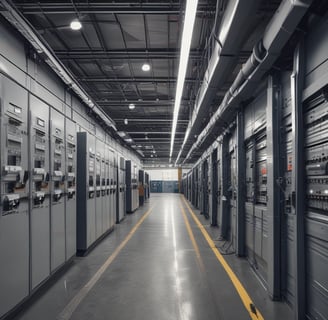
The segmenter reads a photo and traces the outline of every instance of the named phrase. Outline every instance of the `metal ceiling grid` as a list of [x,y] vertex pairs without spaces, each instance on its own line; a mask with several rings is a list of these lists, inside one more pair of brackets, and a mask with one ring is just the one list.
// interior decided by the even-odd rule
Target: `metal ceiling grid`
[[[127,132],[134,141],[132,147],[142,150],[145,155],[145,159],[159,162],[168,160],[170,145],[170,136],[178,66],[184,2],[178,1],[111,1],[78,1],[64,0],[62,1],[13,1],[18,9],[50,45],[58,57],[71,71],[83,87],[98,104],[116,121],[118,130]],[[203,77],[208,57],[204,56],[204,49],[211,31],[217,2],[213,0],[200,0],[198,10],[189,63],[186,78],[174,149],[174,155],[179,151],[199,86]],[[77,32],[70,29],[69,24],[75,17],[82,21],[83,28]],[[150,72],[142,72],[141,67],[145,61],[151,65]],[[133,110],[128,110],[129,103],[134,103],[137,107]],[[149,144],[157,151],[156,155],[149,152]],[[128,124],[124,124],[124,119],[128,119]],[[143,138],[139,132],[144,133]]]

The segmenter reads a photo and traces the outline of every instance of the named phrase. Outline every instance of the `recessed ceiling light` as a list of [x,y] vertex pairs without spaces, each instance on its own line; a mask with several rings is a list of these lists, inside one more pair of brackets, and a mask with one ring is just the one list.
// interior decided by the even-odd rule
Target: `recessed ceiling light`
[[145,72],[149,71],[150,69],[150,64],[146,63],[145,62],[142,66],[142,70]]
[[70,24],[70,28],[73,30],[80,30],[82,27],[82,25],[79,20],[73,20]]
[[131,110],[135,109],[135,104],[131,103],[130,105],[129,103],[129,109]]
[[124,124],[127,125],[128,123],[128,119],[124,119]]

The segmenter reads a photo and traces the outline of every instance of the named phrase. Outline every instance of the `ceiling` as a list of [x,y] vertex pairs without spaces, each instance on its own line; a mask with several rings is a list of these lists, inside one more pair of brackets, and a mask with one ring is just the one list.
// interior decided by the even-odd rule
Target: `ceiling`
[[[130,138],[129,145],[143,155],[145,165],[169,164],[170,145],[174,102],[179,61],[179,50],[182,30],[185,1],[90,1],[86,0],[30,1],[15,0],[13,2],[17,8],[51,47],[56,55],[71,72],[84,89],[92,98],[114,121],[121,137]],[[224,13],[228,0],[199,0],[196,20],[175,139],[173,154],[173,160],[178,156],[195,103],[195,98],[202,82],[212,50],[210,45],[213,37],[213,30]],[[266,25],[281,1],[264,0],[255,13],[246,38],[236,60],[235,67],[212,101],[204,118],[200,120],[203,128],[228,89],[241,65],[248,57]],[[73,19],[80,19],[83,28],[78,31],[71,30],[69,26]],[[189,138],[185,146],[186,153],[198,135]],[[150,71],[142,71],[142,65],[147,62],[151,67]],[[195,161],[203,150],[201,148],[191,161]],[[135,104],[135,109],[129,110],[130,103]]]

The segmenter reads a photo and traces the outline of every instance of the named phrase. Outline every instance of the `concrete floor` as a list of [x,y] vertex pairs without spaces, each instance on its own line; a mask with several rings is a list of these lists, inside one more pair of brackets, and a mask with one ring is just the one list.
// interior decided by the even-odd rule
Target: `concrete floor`
[[[250,315],[227,274],[209,246],[200,230],[188,211],[182,196],[175,194],[152,194],[150,200],[133,214],[127,216],[125,220],[86,257],[74,259],[72,266],[63,272],[13,319],[35,320],[42,319],[80,320],[101,319],[128,320],[178,320],[251,319]],[[292,319],[291,311],[285,304],[270,301],[264,288],[260,284],[245,260],[230,255],[224,257],[231,266],[264,319]],[[194,210],[201,222],[205,225],[209,223]],[[145,212],[146,216],[141,224],[137,225]],[[215,234],[215,228],[211,228],[210,232]],[[190,226],[188,233],[188,222]]]

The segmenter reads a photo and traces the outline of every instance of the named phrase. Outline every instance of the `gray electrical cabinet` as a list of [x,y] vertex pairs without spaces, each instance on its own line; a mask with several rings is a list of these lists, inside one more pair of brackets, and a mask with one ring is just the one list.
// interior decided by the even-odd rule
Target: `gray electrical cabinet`
[[0,186],[1,190],[0,223],[0,254],[1,258],[0,267],[0,318],[26,297],[29,293],[29,217],[28,210],[29,206],[28,155],[28,95],[26,90],[4,77],[0,75],[0,90],[1,124],[0,128],[1,136],[1,181]]
[[[208,176],[207,180],[208,204],[208,216],[210,221],[212,222],[212,188],[213,184],[212,177],[212,160],[210,156],[207,158],[208,168]],[[192,191],[192,177],[190,174],[190,188]],[[190,200],[192,196],[192,192],[190,192]]]
[[127,160],[126,163],[126,212],[129,213],[133,212],[132,207],[132,174],[131,170],[132,168],[132,164],[130,160]]
[[244,128],[246,160],[245,165],[245,182],[246,191],[245,214],[246,251],[249,261],[263,281],[267,282],[267,265],[268,231],[267,192],[267,148],[266,125],[266,111],[267,95],[265,89],[245,110],[245,124]]
[[237,161],[236,156],[237,158],[236,141],[236,128],[232,134],[229,141],[229,167],[228,186],[229,206],[230,210],[229,214],[230,234],[230,239],[232,243],[232,247],[236,250],[237,224],[236,226],[237,220]]
[[109,229],[110,222],[109,221],[109,208],[107,203],[108,197],[106,191],[106,185],[108,174],[108,169],[107,167],[109,163],[107,146],[104,143],[104,147],[101,153],[101,191],[102,211],[102,233],[107,232],[105,231]]
[[103,206],[101,192],[101,187],[102,173],[103,175],[102,168],[102,161],[104,146],[103,142],[97,139],[96,140],[96,152],[95,171],[96,193],[96,239],[100,237],[101,236],[103,232],[102,227],[102,218]]
[[50,225],[51,235],[51,271],[55,271],[59,267],[65,262],[66,249],[65,246],[65,201],[64,195],[65,191],[65,147],[64,143],[65,133],[64,116],[56,110],[52,109],[50,111],[50,172],[51,190],[50,207],[51,221]]
[[145,198],[145,192],[144,187],[145,175],[144,170],[138,170],[138,184],[139,188],[143,191],[139,192],[139,206],[142,206],[144,204]]
[[327,217],[328,213],[328,125],[327,112],[328,108],[327,93],[327,88],[316,93],[316,94],[303,104],[305,133],[304,139],[306,203],[305,212],[305,244],[306,270],[306,292],[307,306],[306,311],[308,319],[324,319],[328,314],[328,299],[327,295],[328,283],[327,271],[328,257],[328,221]]
[[149,188],[150,190],[149,179],[149,175],[146,171],[145,173],[145,198],[146,200],[149,199],[150,193]]
[[65,177],[66,175],[65,188],[65,209],[66,217],[65,215],[66,229],[66,260],[68,260],[76,254],[76,127],[76,123],[67,118],[66,117],[65,122],[65,138],[66,136],[65,143],[66,167]]
[[132,168],[132,195],[133,211],[135,211],[139,206],[139,198],[138,181],[138,170],[137,166],[133,163]]
[[30,99],[30,154],[30,188],[31,192],[30,207],[30,226],[31,234],[30,238],[31,258],[31,289],[33,289],[45,280],[50,274],[50,207],[49,172],[50,168],[49,157],[49,106],[31,94]]
[[131,160],[127,160],[126,163],[126,211],[127,213],[131,213],[135,211],[138,207],[139,198],[138,195],[138,188],[136,171],[136,167]]
[[123,218],[124,220],[126,210],[125,203],[125,182],[126,184],[125,177],[125,160],[123,157],[119,157],[117,172],[118,178],[118,184],[117,201],[116,222],[117,223],[119,223]]
[[111,177],[111,197],[110,202],[111,200],[111,205],[110,218],[111,224],[112,226],[115,222],[117,202],[116,196],[117,198],[117,161],[115,156],[116,156],[115,152],[112,150],[110,150],[110,156],[111,162],[110,160],[111,166],[111,173],[110,171]]
[[110,228],[112,224],[111,219],[111,203],[110,178],[111,174],[110,157],[110,151],[108,147],[109,146],[105,146],[105,196],[104,200],[105,208],[105,212],[104,216],[105,222],[107,228]]
[[209,217],[209,168],[208,159],[207,159],[202,162],[201,167],[201,168],[202,190],[201,210],[201,214],[203,214],[207,220]]
[[113,155],[113,151],[109,149],[108,145],[93,135],[86,132],[79,132],[77,135],[77,157],[79,160],[77,163],[77,251],[78,255],[83,255],[87,253],[95,243],[111,230],[114,224],[114,220],[113,214],[116,203],[113,198],[115,194],[115,182],[113,176],[114,160]]
[[[211,205],[211,209],[210,213],[211,217],[211,225],[213,226],[217,226],[218,204],[218,163],[217,159],[218,153],[218,149],[216,148],[212,151],[211,156]],[[196,189],[195,188],[195,186],[193,182],[192,184],[192,190]]]
[[87,132],[77,132],[77,157],[79,160],[77,163],[77,255],[83,255],[96,240],[95,229],[96,231],[95,218],[96,209],[95,200],[95,160],[96,156],[95,149],[95,137]]

